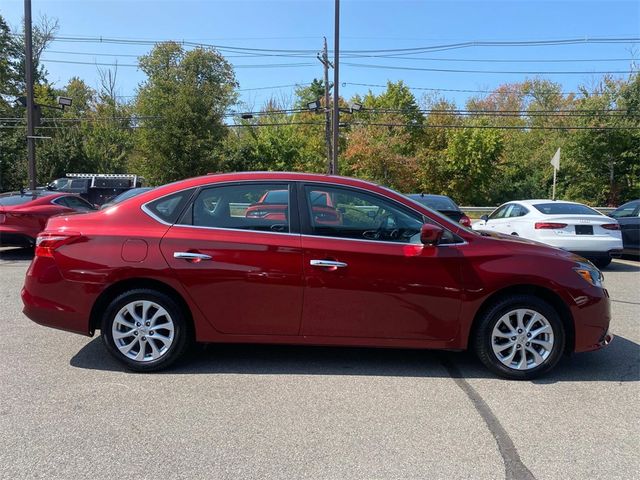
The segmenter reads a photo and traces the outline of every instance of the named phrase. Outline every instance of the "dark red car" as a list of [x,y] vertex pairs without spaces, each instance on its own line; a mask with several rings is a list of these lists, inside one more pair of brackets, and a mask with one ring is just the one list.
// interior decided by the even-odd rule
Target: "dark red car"
[[[599,270],[583,259],[561,250],[509,236],[481,235],[389,189],[360,180],[312,174],[268,173],[239,173],[194,178],[155,189],[108,209],[89,214],[53,217],[37,240],[36,255],[28,271],[22,294],[25,315],[41,324],[90,336],[100,328],[107,350],[133,370],[150,371],[166,367],[180,357],[193,341],[426,348],[456,350],[473,349],[491,370],[507,378],[530,379],[551,369],[565,352],[580,352],[598,349],[611,341],[609,303]],[[287,191],[287,218],[248,217],[238,208],[273,190]],[[339,224],[327,225],[314,216],[312,192],[325,192],[341,215]]]
[[34,246],[37,235],[44,229],[48,219],[52,216],[77,212],[87,212],[97,210],[94,206],[78,196],[74,194],[35,190],[37,191],[29,191],[0,194],[0,246],[13,246],[30,247]]

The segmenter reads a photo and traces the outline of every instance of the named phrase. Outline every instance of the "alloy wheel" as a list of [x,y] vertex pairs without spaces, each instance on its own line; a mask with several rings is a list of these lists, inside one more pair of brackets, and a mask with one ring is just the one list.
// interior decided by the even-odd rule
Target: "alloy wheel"
[[499,318],[494,327],[491,335],[493,352],[498,360],[504,365],[511,369],[518,370],[530,370],[539,366],[549,357],[554,347],[554,336],[553,329],[549,321],[540,313],[530,309],[521,308],[510,311]]
[[147,300],[136,300],[127,304],[118,311],[112,324],[112,334],[113,340],[120,353],[132,360],[140,362],[150,362],[158,359],[167,353],[174,341],[175,326],[170,314],[160,304]]

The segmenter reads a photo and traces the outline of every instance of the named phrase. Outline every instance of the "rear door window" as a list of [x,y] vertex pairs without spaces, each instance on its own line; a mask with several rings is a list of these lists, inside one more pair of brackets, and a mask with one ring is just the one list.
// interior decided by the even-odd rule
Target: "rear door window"
[[180,220],[180,224],[202,227],[263,231],[286,233],[290,233],[290,196],[288,184],[244,183],[240,184],[213,186],[202,189]]

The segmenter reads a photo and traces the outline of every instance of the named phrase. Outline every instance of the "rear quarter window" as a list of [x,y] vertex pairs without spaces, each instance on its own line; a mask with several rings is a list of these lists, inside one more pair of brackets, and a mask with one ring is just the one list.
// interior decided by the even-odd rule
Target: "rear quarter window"
[[195,189],[189,189],[165,196],[159,198],[144,205],[144,210],[160,221],[171,224],[176,223],[180,215],[191,198]]

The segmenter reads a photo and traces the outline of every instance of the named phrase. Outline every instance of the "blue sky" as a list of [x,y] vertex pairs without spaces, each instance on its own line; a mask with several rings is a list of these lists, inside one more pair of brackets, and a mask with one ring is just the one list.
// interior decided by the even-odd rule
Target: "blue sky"
[[[640,37],[640,1],[413,1],[405,0],[387,1],[341,0],[341,50],[395,49],[437,45],[468,41],[504,41],[607,37]],[[32,0],[34,19],[43,14],[60,20],[59,36],[113,37],[131,39],[196,41],[219,45],[268,49],[321,50],[323,36],[327,36],[330,50],[333,46],[333,0],[263,1],[168,1]],[[341,66],[341,95],[348,97],[355,93],[365,93],[368,88],[351,84],[384,84],[388,80],[403,80],[411,87],[474,90],[491,90],[502,83],[521,81],[534,74],[509,74],[457,73],[371,68],[348,66],[346,62],[375,65],[467,70],[531,71],[579,71],[583,72],[629,70],[632,57],[640,64],[640,42],[635,44],[583,44],[558,46],[494,47],[475,47],[423,53],[406,58],[377,58],[343,59]],[[123,66],[136,63],[136,56],[147,52],[151,46],[96,43],[75,43],[55,41],[43,57],[50,60],[88,62],[93,64],[45,63],[51,80],[60,87],[72,76],[79,76],[95,87],[99,84],[95,62],[110,63],[118,61],[119,94],[126,99],[145,78],[136,68]],[[314,58],[259,57],[239,58],[228,58],[235,66],[241,90],[310,82],[314,77],[322,78],[322,67]],[[286,102],[292,98],[293,87],[279,89],[244,90],[240,93],[247,109],[259,108],[271,95]],[[578,85],[593,85],[602,75],[582,73],[566,75],[542,75],[562,83],[564,91],[574,91]],[[2,0],[0,12],[12,27],[19,27],[23,15],[23,0]],[[470,92],[441,92],[462,107]],[[269,65],[286,63],[309,63],[305,66],[254,68],[240,65]],[[418,98],[429,91],[414,90]],[[513,61],[509,62],[489,62],[485,60]]]

